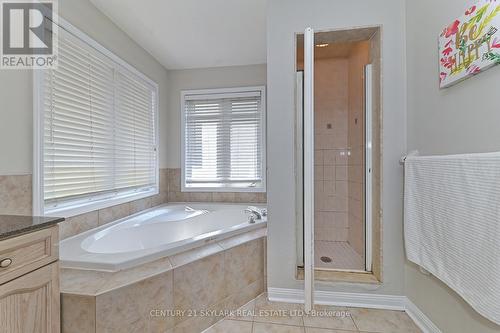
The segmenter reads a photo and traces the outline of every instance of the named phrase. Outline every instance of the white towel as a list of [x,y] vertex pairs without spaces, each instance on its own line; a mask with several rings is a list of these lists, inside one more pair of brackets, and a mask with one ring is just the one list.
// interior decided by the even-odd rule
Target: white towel
[[408,156],[405,161],[405,202],[404,233],[407,258],[431,273],[455,291],[479,313],[497,324],[500,324],[500,152],[494,153],[435,156]]

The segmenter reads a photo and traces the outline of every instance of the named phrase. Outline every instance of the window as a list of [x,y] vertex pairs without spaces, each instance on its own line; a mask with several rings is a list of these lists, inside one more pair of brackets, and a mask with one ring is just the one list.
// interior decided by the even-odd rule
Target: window
[[158,193],[157,114],[158,102],[158,89],[156,84],[82,33],[73,28],[67,32],[62,26],[59,30],[59,63],[57,69],[38,71],[35,75],[36,118],[35,123],[35,158],[34,197],[36,214],[70,216],[140,198]]
[[182,110],[182,190],[186,191],[265,192],[265,87],[248,87],[240,88],[188,91],[182,91]]

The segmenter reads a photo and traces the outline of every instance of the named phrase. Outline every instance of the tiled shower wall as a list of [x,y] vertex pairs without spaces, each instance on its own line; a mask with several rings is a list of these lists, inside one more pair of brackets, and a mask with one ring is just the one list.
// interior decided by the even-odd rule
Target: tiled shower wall
[[348,135],[347,131],[348,111],[348,88],[346,84],[348,77],[348,59],[343,58],[321,59],[315,61],[315,176],[315,240],[348,241],[348,208],[347,157]]
[[[118,219],[155,206],[168,202],[182,201],[189,202],[195,201],[202,202],[266,203],[266,193],[184,193],[180,192],[180,169],[160,169],[160,193],[156,195],[142,199],[106,208],[94,211],[69,218],[60,224],[60,238],[63,239],[83,232]],[[4,175],[0,177],[0,214],[21,215],[32,215],[32,175]]]
[[365,124],[364,105],[364,68],[369,62],[370,43],[368,41],[356,43],[349,59],[349,101],[348,124],[348,145],[350,148],[350,155],[348,161],[348,235],[349,244],[354,248],[354,250],[364,258],[365,250],[365,226],[364,211],[365,161],[364,155],[365,149],[365,137],[364,128]]

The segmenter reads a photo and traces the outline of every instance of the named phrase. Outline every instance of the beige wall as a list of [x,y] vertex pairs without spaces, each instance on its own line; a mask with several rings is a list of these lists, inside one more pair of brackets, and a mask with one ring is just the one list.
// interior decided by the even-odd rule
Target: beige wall
[[364,128],[365,124],[364,91],[364,71],[365,65],[369,63],[370,54],[370,41],[356,43],[352,50],[348,61],[349,73],[349,96],[348,101],[349,107],[347,124],[348,132],[348,146],[351,154],[348,159],[347,171],[348,175],[348,241],[355,251],[364,258],[365,254],[365,217],[364,187],[365,179],[364,175],[365,169],[365,161],[364,157],[365,147],[365,141]]
[[168,121],[167,150],[169,155],[168,164],[168,168],[180,168],[181,164],[180,147],[181,149],[181,117],[180,102],[182,90],[239,87],[261,85],[266,85],[266,64],[258,65],[223,67],[198,69],[176,70],[172,70],[168,71],[169,86],[168,97]]
[[[32,72],[28,70],[0,70],[0,175],[32,174],[32,135],[33,127]],[[120,57],[132,65],[159,84],[160,103],[159,107],[160,135],[160,165],[163,167],[167,165],[166,141],[167,125],[167,71],[153,57],[132,40],[99,11],[87,0],[68,0],[59,2],[59,15],[93,38]]]
[[382,93],[383,115],[383,142],[384,146],[382,158],[383,170],[382,198],[383,248],[383,283],[379,285],[367,285],[336,283],[317,283],[317,289],[323,290],[402,295],[404,286],[404,256],[402,238],[402,200],[402,169],[397,161],[406,150],[405,102],[405,65],[404,60],[405,42],[405,2],[398,0],[384,0],[376,1],[354,0],[343,2],[340,7],[338,1],[324,0],[307,1],[297,0],[268,0],[267,34],[268,70],[267,76],[268,92],[268,187],[267,197],[269,217],[268,234],[268,279],[269,287],[303,289],[303,282],[296,279],[296,248],[297,244],[295,206],[296,201],[294,164],[295,160],[294,132],[295,124],[295,33],[303,32],[306,27],[311,26],[318,30],[342,29],[370,25],[382,25],[382,56],[383,60],[382,77],[384,89]]
[[[408,82],[408,149],[418,149],[421,154],[440,154],[500,151],[500,132],[497,127],[500,122],[500,114],[497,101],[500,67],[498,66],[445,90],[438,90],[438,65],[437,37],[444,27],[464,12],[475,0],[421,0],[407,2],[407,60]],[[405,294],[445,333],[465,333],[476,332],[487,333],[500,332],[500,326],[496,325],[479,315],[456,294],[442,283],[433,277],[424,275],[413,265],[407,262],[405,269]]]

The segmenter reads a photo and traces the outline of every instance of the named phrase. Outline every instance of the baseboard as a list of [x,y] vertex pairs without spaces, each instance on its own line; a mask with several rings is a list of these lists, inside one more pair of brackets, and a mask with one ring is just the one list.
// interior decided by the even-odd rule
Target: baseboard
[[[336,292],[320,291],[315,291],[315,300],[316,304],[350,307],[356,307],[405,311],[409,315],[424,333],[442,333],[436,325],[415,305],[405,296],[373,294]],[[304,303],[304,295],[303,290],[296,289],[274,288],[268,288],[268,296],[271,301],[293,303]]]
[[[405,307],[406,296],[385,295],[375,294],[353,293],[337,292],[319,291],[315,291],[315,303],[317,304],[338,306],[371,308],[403,311]],[[294,289],[268,288],[268,296],[270,300],[279,302],[298,303],[303,303],[304,299],[303,290]]]
[[442,333],[440,329],[416,306],[410,299],[406,298],[405,309],[406,312],[419,327],[424,333]]

